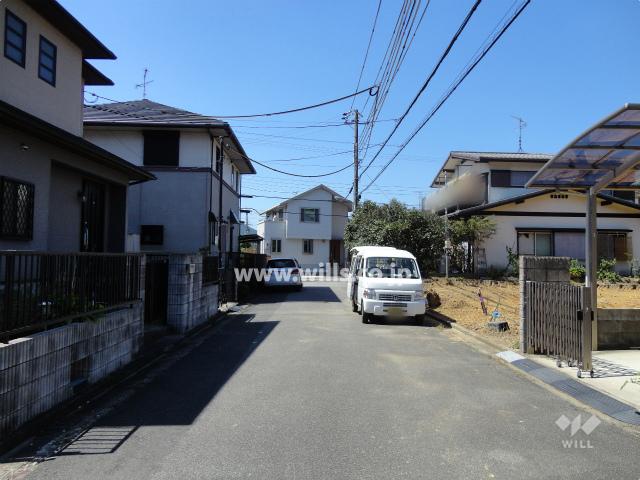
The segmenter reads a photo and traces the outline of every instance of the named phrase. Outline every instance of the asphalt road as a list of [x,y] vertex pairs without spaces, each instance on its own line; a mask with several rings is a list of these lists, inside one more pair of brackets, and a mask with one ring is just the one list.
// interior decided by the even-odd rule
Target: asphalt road
[[[441,328],[408,324],[364,325],[344,299],[344,283],[308,283],[302,292],[276,292],[261,297],[259,303],[231,316],[225,325],[201,338],[201,342],[145,380],[72,444],[25,471],[27,479],[112,479],[394,479],[399,478],[640,479],[640,439],[637,434],[607,421],[599,424],[592,433],[562,431],[555,423],[560,416],[589,418],[592,414],[563,399]],[[571,440],[586,448],[564,448],[562,443]]]

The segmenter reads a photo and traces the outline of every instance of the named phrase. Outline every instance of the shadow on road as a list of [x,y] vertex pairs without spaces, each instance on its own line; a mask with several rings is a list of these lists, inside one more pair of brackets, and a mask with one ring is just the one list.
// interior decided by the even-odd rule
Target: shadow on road
[[284,287],[273,287],[262,291],[253,301],[257,304],[289,302],[322,302],[327,303],[342,302],[330,287],[313,285],[305,285],[301,291],[295,291],[292,289]]
[[279,322],[252,322],[253,315],[233,315],[231,321],[165,370],[160,372],[131,397],[91,427],[84,431],[56,455],[86,455],[114,453],[140,426],[191,425],[225,384],[271,332]]

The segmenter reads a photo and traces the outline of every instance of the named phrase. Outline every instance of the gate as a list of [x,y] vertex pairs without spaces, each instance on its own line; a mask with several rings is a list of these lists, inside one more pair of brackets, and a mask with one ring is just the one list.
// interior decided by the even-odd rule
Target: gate
[[592,371],[591,352],[591,313],[589,291],[589,287],[577,286],[566,283],[554,283],[527,281],[525,287],[525,322],[524,329],[525,351],[530,351],[555,357],[559,367],[563,361],[572,366],[578,366],[578,376],[581,376],[581,371]]
[[166,325],[167,321],[168,291],[169,255],[146,255],[145,278],[145,299],[144,320],[145,324],[162,325]]

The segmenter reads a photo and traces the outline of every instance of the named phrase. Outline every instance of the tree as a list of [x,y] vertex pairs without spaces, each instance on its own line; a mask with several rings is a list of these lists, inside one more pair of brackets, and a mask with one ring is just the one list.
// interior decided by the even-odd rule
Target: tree
[[363,202],[353,215],[346,227],[345,234],[345,243],[349,249],[361,245],[367,245],[390,246],[409,251],[416,256],[421,269],[425,274],[436,269],[443,252],[444,240],[444,222],[442,218],[434,214],[408,208],[400,202],[394,199],[387,204],[378,205],[370,201]]
[[494,235],[496,231],[496,224],[491,219],[481,216],[473,216],[466,219],[455,220],[450,222],[449,228],[451,241],[453,246],[452,258],[453,262],[461,271],[474,272],[474,266],[475,254],[479,245]]

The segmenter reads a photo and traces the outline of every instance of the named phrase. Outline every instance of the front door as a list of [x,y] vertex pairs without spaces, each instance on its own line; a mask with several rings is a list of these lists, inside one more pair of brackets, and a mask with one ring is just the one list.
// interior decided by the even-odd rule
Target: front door
[[83,183],[81,215],[80,250],[84,252],[104,252],[104,247],[105,204],[105,188],[103,184],[88,180],[84,180]]

